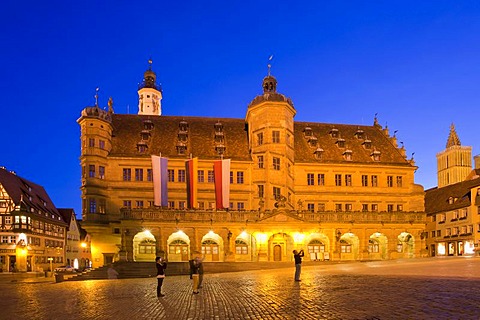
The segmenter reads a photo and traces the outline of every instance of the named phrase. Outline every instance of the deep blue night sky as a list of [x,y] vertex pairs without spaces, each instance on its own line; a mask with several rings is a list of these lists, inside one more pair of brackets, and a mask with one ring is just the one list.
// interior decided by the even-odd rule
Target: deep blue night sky
[[479,154],[477,119],[480,101],[480,3],[476,1],[252,1],[143,1],[139,2],[125,1],[6,1],[0,4],[1,129],[3,141],[0,153],[0,165],[34,182],[44,186],[57,207],[71,207],[81,214],[79,157],[80,151],[79,128],[76,122],[83,108],[94,104],[95,87],[99,87],[100,105],[105,106],[112,95],[116,113],[137,113],[137,86],[152,57],[154,70],[163,87],[163,115],[178,115],[244,118],[248,104],[261,90],[261,82],[267,71],[267,58],[274,53],[272,73],[278,80],[278,91],[292,98],[297,110],[296,120],[333,123],[372,124],[376,112],[382,125],[388,124],[391,133],[397,129],[398,140],[404,142],[409,156],[413,153],[418,167],[416,181],[427,189],[436,185],[436,153],[444,149],[451,123],[455,123],[462,145],[473,145],[473,154]]

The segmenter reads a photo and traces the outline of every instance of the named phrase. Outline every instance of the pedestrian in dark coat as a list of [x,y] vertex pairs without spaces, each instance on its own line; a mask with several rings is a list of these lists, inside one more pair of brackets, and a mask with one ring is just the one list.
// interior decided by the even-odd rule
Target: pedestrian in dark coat
[[167,261],[163,259],[160,257],[156,257],[155,262],[156,262],[157,276],[157,297],[162,297],[165,295],[162,293],[162,289],[163,281],[165,277],[165,270],[167,267]]

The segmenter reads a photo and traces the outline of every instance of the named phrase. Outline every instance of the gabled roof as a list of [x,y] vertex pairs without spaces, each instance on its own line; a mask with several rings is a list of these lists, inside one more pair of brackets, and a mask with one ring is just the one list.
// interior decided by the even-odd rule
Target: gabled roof
[[[221,123],[225,147],[224,158],[228,158],[238,161],[252,161],[248,143],[245,119],[194,117],[131,115],[113,114],[112,120],[113,129],[112,148],[109,156],[117,157],[148,157],[153,154],[171,158],[187,159],[192,155],[206,160],[221,159],[215,148],[215,125]],[[295,122],[294,127],[295,162],[345,162],[344,153],[348,148],[352,153],[352,163],[391,164],[409,166],[413,166],[393,144],[390,138],[376,126],[361,126],[357,125]],[[189,126],[186,132],[188,136],[185,155],[178,155],[177,149],[178,137],[181,121]],[[309,145],[308,140],[304,136],[304,128],[310,127],[324,153],[321,160],[317,159],[314,153],[316,148]],[[341,148],[336,144],[337,139],[331,137],[330,132],[333,128],[338,129],[339,137],[344,140],[345,148]],[[149,149],[144,153],[140,153],[137,148],[139,141]],[[373,161],[372,152],[379,152],[381,161]],[[371,148],[367,150],[362,143],[367,139],[371,142]],[[358,130],[363,130],[364,139],[359,139],[355,135]],[[148,136],[147,140],[142,140],[142,131],[148,131]],[[145,130],[146,122],[153,124],[153,129]]]
[[69,225],[70,225],[72,218],[73,215],[75,215],[74,209],[70,208],[58,208],[57,210],[61,215],[64,221]]
[[57,222],[65,222],[43,187],[21,177],[12,172],[7,171],[4,167],[0,167],[0,183],[4,188],[16,206],[19,206],[30,212],[41,215],[45,219],[54,220]]
[[474,195],[476,199],[471,199],[471,194],[470,189],[480,186],[480,178],[476,178],[476,179],[464,181],[439,188],[433,188],[426,191],[425,198],[425,209],[427,214],[431,214],[464,208],[469,206],[473,203],[476,204],[480,204],[480,196]]

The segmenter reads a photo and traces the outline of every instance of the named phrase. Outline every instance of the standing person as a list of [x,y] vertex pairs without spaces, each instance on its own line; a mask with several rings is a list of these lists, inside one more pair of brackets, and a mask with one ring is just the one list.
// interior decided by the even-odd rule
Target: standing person
[[302,257],[304,256],[304,252],[302,248],[298,253],[297,250],[293,250],[293,252],[295,263],[295,281],[301,281],[300,279],[301,269]]
[[156,257],[155,262],[156,262],[157,276],[157,297],[162,297],[166,295],[161,293],[162,289],[163,281],[165,277],[165,270],[167,267],[167,261],[162,259],[161,257]]
[[199,279],[198,288],[202,288],[203,277],[204,271],[203,266],[203,262],[204,258],[198,257],[196,257],[195,260],[196,266],[197,264]]
[[199,279],[200,275],[199,273],[200,265],[196,262],[198,261],[196,257],[195,259],[192,259],[189,261],[190,265],[190,279],[193,279],[193,294],[198,294],[199,292],[198,287],[199,289]]
[[107,273],[108,279],[118,279],[119,273],[113,268],[113,264],[109,264],[109,268],[107,269]]

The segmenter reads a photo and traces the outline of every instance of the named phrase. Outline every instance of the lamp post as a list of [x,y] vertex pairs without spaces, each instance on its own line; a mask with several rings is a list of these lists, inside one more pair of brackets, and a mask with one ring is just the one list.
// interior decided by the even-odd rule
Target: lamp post
[[47,260],[49,261],[50,265],[50,271],[52,274],[53,277],[53,259],[52,257],[48,257]]

